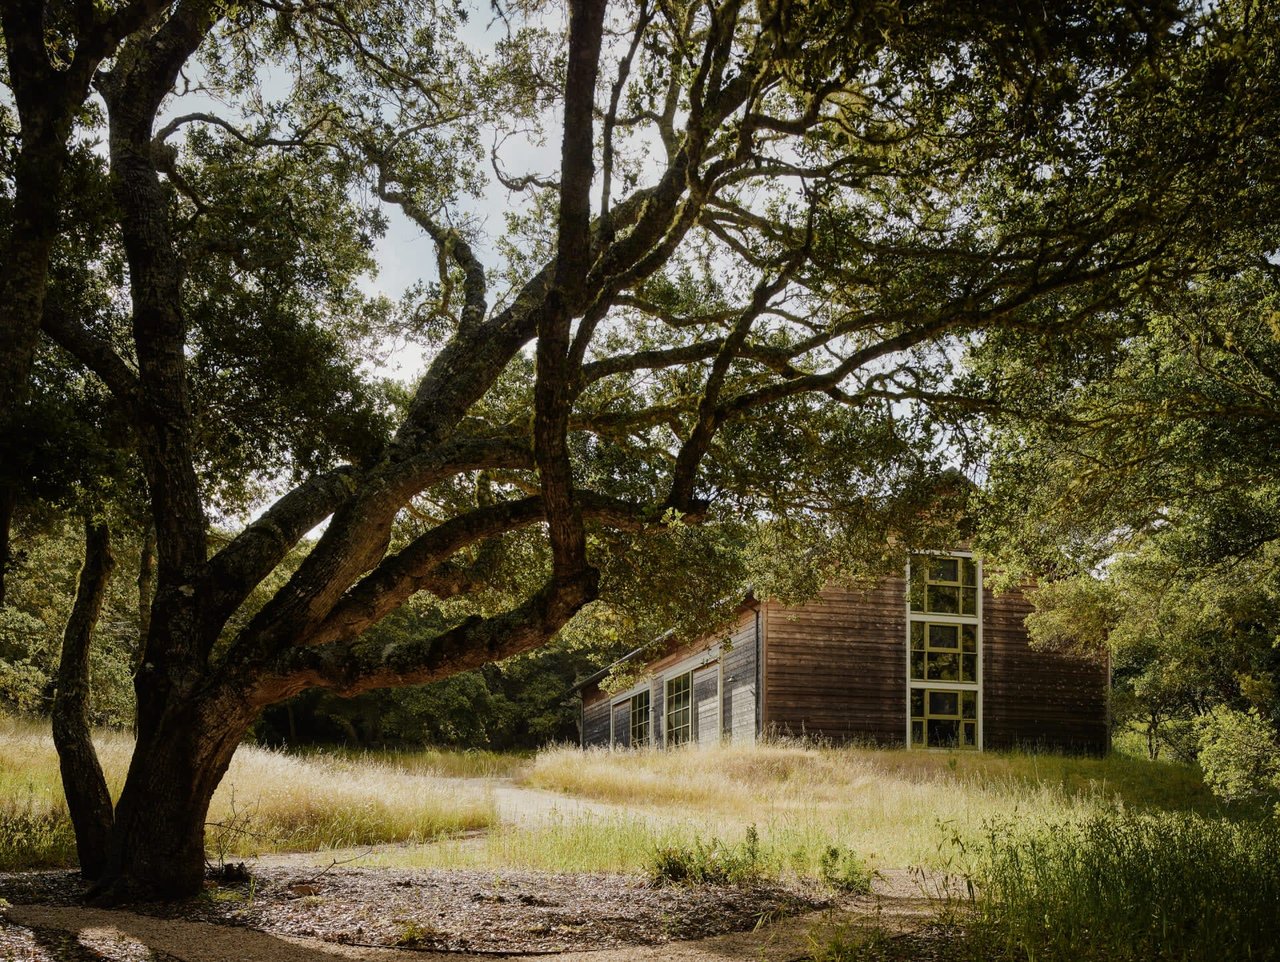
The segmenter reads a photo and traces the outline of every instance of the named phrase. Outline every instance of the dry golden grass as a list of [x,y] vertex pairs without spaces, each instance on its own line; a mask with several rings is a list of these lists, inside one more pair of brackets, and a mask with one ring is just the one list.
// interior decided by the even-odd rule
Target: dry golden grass
[[[245,745],[238,752],[211,805],[207,837],[211,856],[277,851],[325,849],[382,842],[421,841],[491,825],[496,820],[492,800],[482,791],[444,778],[411,772],[393,762],[319,755],[295,756]],[[0,868],[71,864],[74,854],[55,753],[46,726],[0,718]],[[132,738],[120,733],[100,732],[94,738],[112,793],[119,791],[132,749]]]
[[[1121,807],[1216,812],[1218,805],[1191,768],[1117,756],[1096,759],[1030,754],[972,754],[813,747],[792,741],[749,746],[611,753],[563,748],[540,753],[523,780],[531,786],[652,811],[656,807],[670,819],[663,831],[696,832],[734,839],[754,823],[772,857],[803,875],[815,872],[822,851],[833,845],[855,851],[878,867],[938,863],[940,845],[953,836],[977,835],[985,824],[1004,819],[1040,821],[1074,819],[1084,814]],[[633,820],[613,826],[596,825],[595,834],[614,832],[635,838],[648,823]]]

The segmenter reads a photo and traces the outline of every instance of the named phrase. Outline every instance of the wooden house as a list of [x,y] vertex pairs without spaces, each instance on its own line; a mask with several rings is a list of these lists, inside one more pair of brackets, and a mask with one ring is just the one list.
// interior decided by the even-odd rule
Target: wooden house
[[770,732],[901,747],[972,750],[1029,747],[1103,754],[1109,743],[1107,664],[1078,655],[1030,649],[1024,620],[1031,606],[1019,591],[995,595],[982,585],[981,561],[965,551],[945,555],[914,556],[904,577],[888,577],[865,589],[829,587],[812,601],[792,606],[746,598],[726,628],[667,651],[636,672],[634,651],[627,671],[638,679],[627,688],[610,692],[601,687],[617,664],[582,683],[582,746],[707,745],[726,740],[750,742]]

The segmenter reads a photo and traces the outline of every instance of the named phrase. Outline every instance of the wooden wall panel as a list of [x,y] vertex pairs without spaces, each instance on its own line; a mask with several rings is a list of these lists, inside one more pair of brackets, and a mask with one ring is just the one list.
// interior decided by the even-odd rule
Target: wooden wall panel
[[996,596],[984,589],[983,715],[984,747],[995,750],[1022,747],[1098,753],[1108,750],[1108,671],[1105,664],[1065,654],[1032,650],[1029,646],[1024,620],[1033,607],[1019,591]]
[[740,618],[729,637],[731,647],[723,656],[722,714],[724,733],[729,739],[739,742],[754,740],[758,729],[757,708],[757,643],[756,636],[757,614],[755,610],[749,610]]
[[692,677],[692,691],[694,715],[694,736],[699,747],[708,747],[721,743],[721,731],[719,705],[719,680],[720,672],[718,663],[695,671]]
[[651,723],[651,744],[660,747],[665,744],[665,680],[660,676],[652,679],[650,685]]
[[840,740],[863,740],[895,746],[904,743],[906,718],[905,585],[903,578],[887,578],[864,590],[833,587],[824,590],[816,600],[791,608],[771,602],[764,607],[764,720],[766,728],[792,734],[808,734]]
[[608,747],[610,735],[610,704],[607,698],[602,698],[590,704],[584,704],[583,717],[583,734],[582,741],[583,747]]
[[613,706],[613,744],[618,747],[630,747],[630,700],[628,699]]

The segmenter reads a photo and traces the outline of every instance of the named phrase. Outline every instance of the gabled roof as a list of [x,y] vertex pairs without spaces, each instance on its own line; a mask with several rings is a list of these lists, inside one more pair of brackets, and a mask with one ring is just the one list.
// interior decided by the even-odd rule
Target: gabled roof
[[[627,663],[664,642],[670,640],[674,635],[674,629],[666,632],[647,644],[640,646],[569,688],[560,697],[562,699],[581,692],[586,688],[602,681],[616,668]],[[757,600],[752,589],[748,589],[734,610],[734,614],[741,612],[743,608],[756,603]]]

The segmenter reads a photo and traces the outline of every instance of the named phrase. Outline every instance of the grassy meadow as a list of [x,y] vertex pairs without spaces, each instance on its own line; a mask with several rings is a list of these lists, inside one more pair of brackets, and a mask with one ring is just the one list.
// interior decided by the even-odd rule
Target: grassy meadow
[[[210,857],[242,857],[268,852],[317,850],[391,842],[421,841],[491,826],[496,821],[492,801],[482,789],[461,786],[432,767],[429,755],[411,765],[395,759],[350,755],[293,755],[245,745],[238,752],[212,803],[206,837]],[[0,870],[65,866],[75,863],[74,842],[63,798],[57,762],[47,724],[0,718]],[[122,733],[98,732],[94,740],[113,796],[122,787],[133,739]],[[449,758],[449,776],[466,767],[463,758]]]
[[[843,892],[864,889],[870,871],[920,866],[953,920],[962,920],[956,958],[1028,960],[1273,959],[1280,947],[1280,832],[1271,812],[1224,806],[1209,793],[1194,767],[1119,754],[1100,759],[1021,753],[934,753],[819,746],[782,740],[754,746],[608,753],[558,746],[528,757],[476,752],[281,752],[243,746],[214,802],[208,834],[211,859],[405,842],[376,849],[357,862],[366,866],[631,872],[684,880],[769,877],[818,879]],[[0,870],[72,865],[75,854],[52,745],[44,726],[0,719]],[[128,736],[103,732],[96,740],[110,783],[118,791],[131,749]],[[815,957],[836,962],[867,958],[858,939],[815,948]]]

